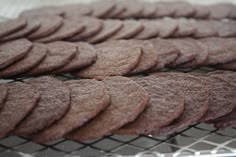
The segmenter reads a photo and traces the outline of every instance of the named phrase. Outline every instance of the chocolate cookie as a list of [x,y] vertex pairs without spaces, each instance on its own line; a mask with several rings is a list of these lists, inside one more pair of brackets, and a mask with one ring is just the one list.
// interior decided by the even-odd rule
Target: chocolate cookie
[[0,38],[4,37],[19,30],[24,28],[27,24],[26,20],[18,18],[16,19],[9,20],[1,22],[0,23]]
[[103,24],[102,20],[97,19],[92,17],[80,17],[79,19],[83,21],[83,23],[85,26],[85,30],[84,30],[73,36],[67,39],[67,40],[72,41],[76,41],[83,40],[83,39],[91,37],[95,35],[100,32],[103,26]]
[[171,2],[170,4],[172,8],[173,6],[175,10],[174,17],[189,17],[193,15],[194,15],[195,11],[194,7],[189,3],[181,1],[181,2],[179,1],[177,2]]
[[99,1],[92,3],[91,4],[91,5],[93,9],[92,16],[97,17],[104,17],[108,14],[115,8],[115,4],[108,0],[104,1],[104,0],[103,1]]
[[46,45],[45,44],[46,48],[47,46],[48,52],[45,59],[37,66],[23,74],[23,75],[28,76],[32,76],[44,74],[58,69],[64,66],[69,63],[76,54],[76,52],[77,50],[75,45],[71,43],[60,41],[56,41],[58,42],[53,42]]
[[10,131],[13,131],[18,123],[26,117],[33,109],[37,104],[39,100],[40,96],[37,90],[35,89],[30,85],[29,85],[22,83],[19,82],[15,83],[11,83],[7,85],[8,91],[8,96],[4,104],[4,106],[0,111],[0,138],[2,138],[8,135]]
[[2,70],[0,70],[0,78],[7,78],[12,77],[14,76],[25,72],[28,71],[38,65],[45,57],[47,53],[47,51],[46,47],[40,44],[37,44],[35,43],[30,51],[24,58],[17,62],[13,64]]
[[156,64],[151,70],[152,71],[158,71],[166,67],[173,62],[179,57],[180,53],[179,49],[173,44],[167,40],[159,39],[153,39],[149,40],[151,41],[158,54],[158,60]]
[[223,80],[213,76],[203,76],[201,75],[197,77],[205,81],[207,86],[209,90],[209,96],[208,109],[206,113],[201,119],[200,121],[205,122],[211,121],[223,116],[231,112],[236,106],[236,97],[235,99],[236,92],[235,87]]
[[201,19],[208,18],[210,14],[209,8],[208,10],[208,6],[194,4],[193,6],[195,11],[195,13],[193,15],[194,19],[195,18]]
[[157,28],[159,28],[160,32],[159,30],[159,34],[158,37],[162,38],[166,38],[172,36],[175,32],[177,29],[177,24],[176,20],[165,18],[167,19],[160,20],[156,20],[157,26],[158,24]]
[[77,42],[79,43],[75,43],[75,45],[77,48],[77,52],[75,56],[69,63],[57,70],[52,72],[53,73],[63,73],[70,72],[81,69],[88,66],[92,64],[96,61],[97,57],[97,54],[92,45],[91,45],[87,43],[81,42]]
[[144,27],[143,26],[141,23],[135,20],[126,20],[124,21],[123,22],[123,27],[117,32],[110,37],[109,36],[108,40],[111,39],[115,40],[120,39],[128,39],[134,36],[143,30]]
[[95,63],[88,67],[78,72],[74,73],[75,76],[78,76],[84,78],[93,78],[100,79],[107,76],[125,75],[129,73],[138,63],[140,59],[142,53],[140,48],[126,47],[124,46],[127,45],[117,41],[117,45],[110,44],[109,42],[106,42],[95,46],[95,50],[97,51],[97,59]]
[[34,39],[45,37],[55,32],[62,26],[63,22],[62,18],[58,16],[38,16],[34,17],[31,17],[26,19],[30,22],[28,23],[37,21],[40,22],[41,25],[39,29],[38,29],[34,32],[28,35],[29,40],[30,39],[32,39],[36,40]]
[[84,80],[80,80],[66,81],[65,83],[71,90],[71,107],[63,118],[53,124],[48,128],[47,128],[33,136],[32,139],[38,143],[45,143],[62,137],[68,133],[80,127],[107,107],[110,103],[110,97],[107,90],[106,89],[105,85],[100,81],[98,81],[90,79],[82,79]]
[[118,14],[117,17],[122,19],[129,18],[140,17],[141,14],[142,16],[143,7],[142,3],[139,2],[134,0],[130,0],[128,1],[122,1],[118,3],[122,3],[120,4],[124,5],[125,9],[122,13]]
[[220,21],[214,21],[213,24],[214,28],[215,26],[215,30],[217,30],[219,37],[235,37],[236,35],[236,21],[232,20],[227,20],[223,21],[224,20]]
[[210,12],[209,18],[216,19],[221,19],[226,18],[228,17],[230,13],[230,9],[227,5],[226,3],[226,5],[222,3],[223,4],[215,4],[208,7],[208,8]]
[[218,71],[211,72],[208,74],[215,77],[219,77],[219,78],[224,80],[231,84],[231,85],[236,86],[236,73],[234,72],[222,70],[216,70]]
[[155,77],[142,77],[138,78],[133,78],[134,82],[135,81],[143,87],[148,93],[150,97],[150,100],[146,108],[143,113],[141,113],[139,117],[134,121],[126,125],[117,131],[117,133],[122,134],[143,134],[150,135],[154,130],[158,130],[159,128],[167,125],[180,116],[184,109],[184,99],[177,94],[172,92],[167,88],[157,81],[156,81]]
[[232,4],[229,4],[231,5],[227,7],[230,7],[230,11],[228,17],[234,19],[236,19],[236,6]]
[[19,17],[28,18],[33,18],[39,16],[60,16],[64,15],[64,11],[59,8],[60,7],[54,6],[45,6],[43,7],[35,8],[27,10],[24,11],[20,13]]
[[83,4],[79,3],[81,4],[69,4],[61,6],[58,8],[60,9],[64,12],[64,16],[62,17],[67,18],[79,18],[85,16],[90,16],[92,14],[93,10],[91,6],[87,4]]
[[193,36],[197,38],[208,37],[218,36],[218,32],[213,25],[214,24],[210,21],[200,20],[198,20],[195,24],[196,29],[194,33],[193,32]]
[[50,35],[45,37],[36,39],[35,41],[38,42],[48,42],[57,41],[67,38],[71,37],[76,34],[82,32],[85,28],[85,26],[82,21],[73,19],[64,19],[63,22],[63,24],[57,31]]
[[195,46],[192,43],[187,40],[183,39],[170,39],[172,40],[168,40],[178,48],[180,52],[180,56],[174,61],[176,62],[171,63],[170,67],[175,67],[184,63],[190,62],[190,61],[194,60],[197,55],[198,51],[197,53]]
[[208,90],[203,81],[193,76],[182,73],[158,73],[154,75],[151,76],[155,77],[156,81],[166,86],[166,88],[171,90],[172,91],[177,93],[184,98],[185,101],[184,106],[184,110],[181,116],[172,123],[159,129],[159,130],[153,132],[154,135],[169,135],[178,131],[185,128],[186,127],[199,121],[206,112],[208,108]]
[[156,5],[157,9],[155,16],[156,17],[169,17],[174,15],[176,11],[176,10],[175,8],[171,6],[170,2],[166,2],[163,1],[159,2],[158,2],[152,5]]
[[232,112],[214,121],[214,125],[216,128],[223,129],[227,127],[232,127],[236,125],[236,115],[235,117],[236,113],[236,109],[235,108]]
[[148,20],[142,20],[140,21],[144,28],[141,32],[137,33],[133,38],[138,39],[147,39],[157,37],[160,31],[159,27],[158,29],[158,24],[156,22]]
[[7,98],[8,94],[8,90],[6,85],[4,84],[0,84],[0,110],[3,108],[5,101]]
[[111,102],[109,107],[100,114],[93,119],[82,127],[68,135],[67,137],[72,140],[81,141],[90,140],[104,136],[120,128],[126,124],[135,120],[140,113],[144,110],[148,103],[149,97],[145,90],[139,85],[133,81],[131,79],[119,76],[114,77],[106,77],[103,81],[111,97]]
[[211,38],[206,38],[199,40],[208,47],[208,51],[209,53],[207,61],[204,63],[207,65],[213,65],[227,63],[231,61],[232,61],[236,60],[235,49],[235,43],[236,43],[234,39],[221,38],[213,37]]
[[24,29],[23,27],[22,29],[12,33],[0,39],[2,41],[12,40],[15,39],[24,37],[33,32],[37,30],[41,25],[39,21],[30,21],[32,22],[27,22],[27,24]]
[[155,66],[158,61],[159,58],[157,50],[155,49],[153,45],[150,41],[135,40],[131,40],[127,42],[129,43],[130,42],[132,46],[141,48],[142,52],[142,54],[139,62],[134,69],[129,72],[129,74],[134,74],[141,73],[147,71]]
[[[39,131],[48,127],[58,120],[66,113],[70,106],[70,90],[63,82],[58,80],[51,77],[39,77],[26,82],[29,84],[40,93],[41,97],[39,102],[38,103],[38,104],[26,118],[18,125],[13,134],[16,135],[28,136]],[[17,94],[22,93],[26,93],[28,98],[29,91],[24,92],[20,91],[22,92],[16,92]],[[33,93],[35,92],[31,92],[29,93]]]
[[115,3],[115,8],[112,10],[106,15],[104,16],[107,18],[115,18],[121,14],[122,14],[122,11],[123,13],[126,9],[123,3],[119,3],[121,2],[118,0],[113,0],[114,5]]
[[123,23],[121,21],[117,20],[105,20],[103,23],[103,28],[95,35],[85,39],[87,42],[94,43],[100,42],[106,39],[107,38],[108,38],[117,32],[123,27]]
[[191,36],[196,30],[195,23],[197,22],[193,20],[188,20],[183,18],[181,19],[176,20],[177,22],[177,27],[178,27],[177,29],[172,36],[177,37],[182,37]]
[[0,52],[1,50],[0,57],[0,69],[3,69],[15,62],[16,62],[21,59],[28,54],[30,50],[32,47],[32,43],[26,39],[23,38],[21,39],[10,41],[0,44]]
[[150,18],[154,17],[157,11],[157,8],[155,4],[154,6],[152,2],[144,2],[142,3],[143,7],[143,11],[141,13],[140,17],[145,18]]
[[204,65],[206,60],[207,60],[208,56],[208,49],[204,44],[199,41],[192,38],[186,38],[188,39],[184,39],[192,43],[193,47],[194,46],[197,53],[196,57],[192,61],[185,63],[181,65],[179,65],[179,67],[186,68],[196,68],[201,66]]

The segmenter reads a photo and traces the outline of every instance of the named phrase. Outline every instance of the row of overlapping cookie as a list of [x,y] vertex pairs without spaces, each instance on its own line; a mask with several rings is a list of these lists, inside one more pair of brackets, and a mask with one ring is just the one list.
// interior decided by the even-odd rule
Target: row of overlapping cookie
[[99,79],[108,76],[123,76],[154,72],[163,70],[165,68],[190,68],[192,69],[204,66],[210,66],[219,69],[236,70],[236,55],[235,38],[218,38],[214,37],[196,40],[192,38],[161,39],[139,40],[114,40],[95,45],[91,45],[87,43],[81,42],[74,43],[61,41],[53,42],[46,44],[32,43],[26,39],[20,39],[7,42],[0,45],[0,78],[10,78],[35,76],[51,74],[71,73],[75,76],[83,78],[94,78]]
[[38,16],[24,19],[22,18],[11,20],[0,23],[0,41],[4,41],[11,40],[24,37],[32,41],[39,42],[43,42],[43,43],[61,40],[68,41],[85,41],[91,43],[95,43],[102,42],[107,40],[130,39],[148,39],[158,37],[162,38],[181,37],[191,37],[198,38],[215,36],[216,37],[236,37],[236,22],[233,20],[205,20],[183,19],[175,19],[167,18],[155,20],[102,20],[91,17],[87,17],[67,18],[64,19],[58,16]]
[[130,78],[119,76],[111,77],[107,77],[99,81],[92,79],[73,80],[63,82],[51,77],[40,77],[29,80],[24,83],[18,82],[4,84],[0,84],[0,138],[10,135],[16,135],[30,138],[39,143],[44,143],[64,137],[78,141],[83,141],[96,139],[112,133],[134,135],[140,134],[160,136],[172,134],[198,122],[214,123],[217,128],[224,128],[236,125],[235,113],[236,109],[236,73],[227,71],[219,71],[208,74],[196,73],[157,73],[146,77],[142,76]]
[[181,1],[173,2],[147,2],[136,0],[99,0],[101,1],[94,2],[87,4],[72,4],[61,6],[53,6],[38,8],[36,8],[22,12],[20,15],[25,17],[41,15],[58,15],[66,17],[86,15],[95,17],[104,18],[116,18],[120,19],[131,18],[156,18],[168,16],[169,17],[181,17],[204,18],[218,19],[227,18],[236,18],[236,6],[232,4],[228,3],[223,3],[211,5],[204,5],[192,4],[185,2]]

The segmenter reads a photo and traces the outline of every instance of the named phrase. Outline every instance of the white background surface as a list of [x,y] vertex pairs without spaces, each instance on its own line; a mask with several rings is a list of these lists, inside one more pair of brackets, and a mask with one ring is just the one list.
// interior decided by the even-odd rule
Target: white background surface
[[[71,3],[88,3],[96,0],[0,0],[0,16],[2,17],[13,18],[18,16],[18,15],[22,10],[31,8],[36,7],[48,5],[61,5]],[[224,2],[231,2],[235,4],[236,4],[236,0],[181,0],[183,1],[187,1],[193,3],[208,4]],[[145,0],[148,1],[167,1],[165,0]]]

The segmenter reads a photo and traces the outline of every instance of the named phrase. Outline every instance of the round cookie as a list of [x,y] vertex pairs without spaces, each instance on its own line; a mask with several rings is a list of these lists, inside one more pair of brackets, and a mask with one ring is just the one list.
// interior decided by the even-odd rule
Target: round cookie
[[104,17],[108,14],[115,8],[115,4],[108,0],[105,1],[105,0],[101,1],[99,1],[97,2],[91,3],[91,7],[93,8],[92,16],[102,18],[100,17]]
[[208,109],[206,113],[201,119],[200,121],[202,122],[206,122],[214,120],[227,114],[231,112],[236,106],[236,97],[235,99],[236,92],[235,87],[223,80],[213,76],[205,76],[194,74],[196,75],[201,79],[205,81],[207,86],[209,90],[209,96]]
[[157,62],[159,58],[157,50],[155,49],[153,45],[150,41],[135,40],[131,40],[127,42],[129,43],[130,42],[132,46],[141,48],[142,52],[142,54],[139,62],[134,69],[133,69],[128,73],[130,74],[134,74],[141,73],[147,71],[156,65]]
[[100,81],[98,81],[90,79],[84,79],[82,80],[78,80],[66,81],[65,83],[71,90],[71,106],[70,108],[64,117],[49,127],[38,133],[32,137],[33,141],[37,142],[38,143],[44,143],[48,142],[52,140],[55,140],[64,136],[70,132],[80,127],[90,120],[107,107],[109,106],[110,102],[110,96],[107,91],[105,85]]
[[95,50],[97,51],[97,59],[95,63],[88,67],[78,72],[74,73],[75,76],[78,76],[84,78],[93,78],[100,79],[107,76],[125,75],[129,73],[138,63],[140,59],[142,53],[140,48],[129,47],[125,47],[126,44],[120,42],[115,45],[111,44],[108,43],[110,42],[106,42],[95,46]]
[[170,7],[173,7],[175,10],[174,17],[189,17],[193,15],[194,15],[195,11],[194,7],[189,3],[182,1],[181,2],[179,1],[177,2],[172,2],[169,4],[173,6]]
[[225,21],[221,20],[223,21],[215,21],[213,22],[213,26],[214,26],[218,33],[219,37],[235,37],[236,35],[236,21],[232,20],[223,20]]
[[156,22],[148,20],[142,20],[140,21],[144,28],[141,32],[137,33],[133,38],[138,39],[146,39],[153,38],[157,37],[160,31],[158,27],[158,24]]
[[62,40],[66,38],[68,38],[76,34],[82,32],[85,28],[85,24],[84,26],[83,21],[72,19],[64,19],[63,22],[63,24],[57,31],[50,35],[42,38],[38,38],[34,41],[39,42],[49,42]]
[[155,130],[157,130],[161,127],[165,126],[169,124],[180,116],[184,109],[184,99],[175,93],[172,92],[167,88],[157,81],[156,81],[154,77],[141,77],[139,78],[133,78],[134,82],[135,81],[145,89],[148,93],[150,97],[150,100],[145,110],[140,115],[136,120],[126,125],[117,131],[116,133],[123,134],[143,134],[148,135]]
[[213,72],[208,73],[210,76],[217,77],[226,81],[231,84],[231,85],[236,86],[236,73],[234,72],[222,70],[218,70]]
[[179,67],[184,68],[196,68],[201,66],[204,65],[204,64],[208,57],[208,49],[204,44],[199,41],[192,38],[186,38],[188,39],[184,39],[186,40],[192,43],[192,44],[195,48],[196,52],[198,52],[196,56],[192,61],[185,63],[181,65],[179,65]]
[[154,17],[155,13],[156,15],[157,8],[155,4],[154,6],[152,2],[144,2],[142,3],[143,7],[143,11],[141,13],[140,17],[143,18],[150,18]]
[[45,57],[47,53],[47,51],[46,47],[40,44],[35,43],[30,51],[24,58],[17,62],[13,64],[2,70],[0,70],[0,78],[7,78],[12,77],[14,76],[25,72],[28,71],[39,64]]
[[198,51],[197,53],[195,46],[192,43],[185,39],[176,39],[178,38],[174,39],[168,40],[178,48],[180,52],[180,56],[174,61],[176,62],[171,63],[170,67],[175,67],[184,63],[186,63],[190,61],[194,60],[197,55]]
[[8,96],[4,104],[4,109],[3,107],[0,111],[0,138],[2,138],[8,135],[10,131],[13,131],[18,124],[19,123],[28,115],[37,104],[40,98],[38,91],[31,86],[23,83],[18,82],[16,83],[11,83],[7,84],[8,92]]
[[144,8],[143,7],[142,3],[139,2],[134,0],[130,0],[128,1],[122,1],[118,3],[122,3],[120,4],[124,5],[125,9],[123,12],[117,15],[117,18],[125,19],[128,18],[140,17],[141,14],[142,16],[142,12]]
[[207,37],[218,36],[218,33],[216,29],[214,28],[213,23],[212,21],[198,20],[195,24],[196,29],[194,33],[193,34],[194,37],[198,38]]
[[17,61],[21,59],[28,54],[30,50],[32,47],[32,43],[26,39],[23,38],[21,39],[10,41],[0,44],[0,52],[1,50],[0,57],[0,69],[3,69]]
[[158,39],[153,39],[149,40],[151,41],[158,54],[158,60],[156,64],[151,70],[152,71],[158,71],[164,68],[173,62],[179,57],[180,53],[178,48],[170,42],[168,40]]
[[207,111],[208,107],[208,90],[205,85],[204,82],[196,77],[182,73],[158,73],[154,75],[151,77],[155,77],[156,81],[166,86],[166,88],[170,89],[172,91],[177,93],[184,98],[185,103],[184,104],[184,110],[181,116],[172,123],[159,129],[151,134],[156,135],[169,135],[174,133],[186,127],[199,121],[202,117]]
[[32,40],[36,40],[34,39],[45,37],[55,32],[61,27],[63,23],[63,19],[61,17],[57,16],[35,16],[37,17],[33,17],[27,18],[27,19],[29,23],[32,22],[39,21],[41,25],[39,29],[38,29],[34,32],[30,33],[27,37]]
[[154,21],[157,23],[157,27],[160,31],[159,32],[158,37],[162,38],[166,38],[172,36],[175,32],[177,29],[177,24],[176,20],[171,19],[167,18],[166,19],[158,20]]
[[75,45],[71,43],[60,41],[56,41],[58,42],[53,42],[46,45],[45,45],[48,50],[46,57],[40,64],[29,71],[28,71],[22,75],[27,76],[32,76],[44,74],[58,69],[64,66],[69,63],[76,54],[76,52],[77,50]]
[[209,18],[214,19],[221,19],[226,18],[228,17],[230,13],[230,9],[227,4],[223,4],[224,3],[220,4],[215,4],[208,7],[209,11],[210,11]]
[[27,24],[26,20],[18,18],[17,19],[13,19],[1,22],[0,23],[0,38],[2,38],[10,34],[20,30],[24,28]]
[[139,85],[133,81],[131,79],[119,76],[114,77],[108,77],[103,80],[107,90],[110,95],[111,101],[110,105],[104,111],[82,127],[68,135],[67,137],[72,140],[81,141],[90,140],[104,136],[120,128],[126,124],[135,120],[140,113],[144,110],[148,103],[149,97],[145,90]]
[[226,38],[210,37],[212,38],[206,38],[199,40],[208,47],[208,51],[209,53],[207,61],[206,60],[205,65],[213,65],[227,63],[236,60],[235,49],[236,48],[235,45],[236,43],[234,39]]
[[[38,103],[38,104],[32,111],[17,127],[14,131],[13,134],[15,135],[28,136],[41,130],[48,127],[65,115],[65,114],[68,110],[70,106],[70,89],[63,82],[58,80],[51,77],[39,77],[26,82],[29,84],[40,93],[41,97],[39,102]],[[28,90],[25,93],[29,94]]]
[[74,43],[77,48],[77,52],[74,58],[67,64],[59,69],[52,72],[53,73],[64,73],[73,71],[81,69],[88,66],[92,64],[96,61],[97,57],[97,54],[95,50],[92,45],[89,44],[84,42],[77,42],[79,43]]
[[171,7],[169,2],[168,2],[160,1],[162,2],[158,2],[152,5],[156,5],[157,9],[155,16],[156,17],[169,17],[174,15],[176,11],[174,7]]
[[158,60],[158,56],[157,51],[154,47],[152,43],[150,41],[138,40],[111,40],[113,41],[109,41],[99,45],[105,47],[116,47],[120,46],[132,48],[140,48],[142,52],[140,59],[138,63],[128,74],[132,75],[135,74],[141,73],[147,71],[152,68],[156,64]]
[[178,37],[182,37],[191,36],[196,30],[195,23],[197,22],[193,20],[188,20],[184,18],[180,18],[182,19],[178,19],[177,22],[177,27],[178,27],[174,34],[171,36]]
[[57,6],[45,6],[43,7],[35,8],[27,10],[24,11],[20,13],[19,17],[28,18],[33,18],[39,16],[60,16],[64,15],[64,11],[62,10]]
[[103,23],[103,28],[95,35],[87,38],[84,40],[91,43],[95,43],[100,42],[106,39],[107,38],[108,38],[117,32],[123,27],[123,23],[121,21],[117,20],[105,20]]
[[24,29],[23,27],[22,29],[12,33],[0,39],[2,41],[6,41],[15,39],[24,37],[33,32],[37,30],[41,26],[40,22],[36,21],[30,21],[32,22],[27,22],[27,24]]
[[236,115],[235,117],[236,113],[236,109],[235,108],[232,112],[214,121],[214,125],[216,128],[223,129],[229,127],[231,127],[236,126]]
[[131,38],[143,30],[144,27],[143,26],[141,23],[135,20],[127,20],[123,21],[123,27],[117,32],[107,39],[109,40],[111,39],[115,40],[122,39],[127,39]]
[[6,84],[0,84],[0,112],[3,107],[5,102],[5,101],[7,98],[8,94],[8,90]]
[[208,6],[194,4],[193,6],[195,11],[195,12],[193,16],[195,18],[201,19],[208,18],[210,13],[209,8],[208,10]]
[[113,0],[114,5],[115,3],[115,8],[108,13],[105,17],[106,18],[115,18],[121,14],[126,10],[124,5],[122,3],[121,4],[119,0]]
[[90,16],[92,13],[93,12],[92,7],[86,4],[85,4],[79,3],[81,4],[70,4],[64,5],[58,8],[65,12],[63,16],[65,18],[79,18],[85,16]]
[[79,20],[82,20],[84,25],[85,25],[85,30],[67,39],[67,40],[72,41],[77,41],[82,40],[86,38],[88,38],[95,35],[100,32],[103,26],[103,24],[102,20],[97,19],[92,17],[80,17]]

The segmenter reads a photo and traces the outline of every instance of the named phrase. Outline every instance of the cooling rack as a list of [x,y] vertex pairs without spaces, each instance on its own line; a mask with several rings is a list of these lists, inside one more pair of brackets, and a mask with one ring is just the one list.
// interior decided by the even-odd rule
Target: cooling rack
[[[145,136],[137,136],[111,135],[91,141],[81,142],[72,141],[65,139],[61,139],[45,144],[37,144],[26,138],[22,137],[10,136],[0,140],[0,157],[103,157],[124,157],[122,156],[131,157],[171,157],[194,156],[217,157],[236,156],[236,127],[228,128],[220,131],[209,124],[199,123],[188,127],[170,136],[159,137]],[[52,1],[44,0],[0,0],[0,20],[16,17],[18,13],[24,9],[42,5],[51,5],[55,3],[59,4],[63,4],[66,2],[79,2],[76,0],[50,0]],[[67,74],[62,75],[56,75],[52,76],[62,80],[77,79]],[[0,80],[0,83],[6,83],[26,80],[31,78],[17,78],[19,79],[4,80]],[[170,71],[189,72],[193,70],[190,69],[179,69],[173,70],[165,69],[166,72]],[[193,71],[206,72],[214,70],[214,69],[205,67]],[[94,0],[84,0],[81,2],[88,2]]]

